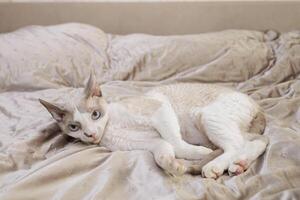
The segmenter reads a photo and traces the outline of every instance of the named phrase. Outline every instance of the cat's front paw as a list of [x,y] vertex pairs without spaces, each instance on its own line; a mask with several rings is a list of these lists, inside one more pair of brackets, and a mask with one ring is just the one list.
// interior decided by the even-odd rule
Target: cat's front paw
[[225,171],[225,167],[221,164],[216,163],[218,162],[212,161],[211,161],[202,168],[202,176],[206,178],[209,178],[216,179],[220,176],[223,175],[224,171]]
[[172,157],[173,156],[164,155],[160,155],[156,160],[157,164],[169,174],[173,175],[174,176],[180,176],[186,173],[187,169],[185,165],[178,160]]

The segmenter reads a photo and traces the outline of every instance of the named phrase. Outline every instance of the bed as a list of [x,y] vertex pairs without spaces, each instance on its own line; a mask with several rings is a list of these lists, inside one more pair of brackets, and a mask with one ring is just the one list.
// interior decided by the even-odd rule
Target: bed
[[[87,24],[70,23],[51,26],[30,26],[0,35],[0,200],[27,199],[248,199],[300,199],[300,109],[300,31],[278,32],[274,31],[228,30],[189,35],[157,36],[146,34],[131,34],[123,35],[106,33],[99,28]],[[111,152],[103,147],[70,141],[59,133],[55,128],[51,128],[52,118],[38,102],[38,97],[54,101],[64,94],[83,87],[89,76],[91,70],[94,70],[97,78],[101,83],[102,92],[110,103],[126,96],[141,94],[158,85],[179,82],[197,82],[223,85],[234,88],[249,95],[263,107],[267,118],[267,126],[264,134],[269,137],[270,143],[265,153],[243,174],[232,177],[225,175],[216,180],[200,178],[202,176],[185,175],[181,177],[169,176],[156,165],[151,154],[144,151],[121,151]],[[45,127],[50,128],[50,132],[45,131]]]

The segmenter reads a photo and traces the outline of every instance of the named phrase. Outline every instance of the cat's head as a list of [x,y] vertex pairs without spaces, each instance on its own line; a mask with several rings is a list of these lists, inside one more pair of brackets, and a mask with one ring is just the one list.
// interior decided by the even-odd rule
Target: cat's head
[[50,103],[44,100],[39,99],[40,103],[49,111],[52,116],[56,121],[60,127],[63,133],[75,138],[79,139],[84,142],[98,144],[103,136],[106,125],[108,121],[107,103],[103,97],[100,88],[95,79],[95,77],[92,73],[85,88],[78,96],[76,101],[63,102],[63,104],[61,105]]

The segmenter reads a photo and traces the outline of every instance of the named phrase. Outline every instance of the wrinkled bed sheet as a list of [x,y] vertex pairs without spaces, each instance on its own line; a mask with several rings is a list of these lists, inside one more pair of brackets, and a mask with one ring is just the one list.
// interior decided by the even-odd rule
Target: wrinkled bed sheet
[[[140,34],[133,34],[124,36],[107,34],[92,26],[81,24],[66,24],[49,27],[30,26],[8,34],[0,34],[0,200],[29,199],[135,199],[139,200],[158,199],[300,199],[300,74],[300,32],[276,33],[272,31],[264,32],[241,30],[227,30],[221,32],[179,36],[155,36]],[[125,96],[139,94],[156,85],[178,82],[201,82],[226,85],[248,94],[262,106],[267,115],[267,127],[264,134],[270,138],[270,143],[265,154],[258,159],[244,174],[233,177],[225,175],[217,180],[204,179],[199,176],[185,175],[181,177],[172,177],[164,173],[155,163],[151,154],[145,151],[111,152],[100,146],[83,144],[71,141],[61,135],[55,129],[50,132],[42,131],[53,122],[47,111],[38,103],[38,97],[54,101],[83,86],[91,71],[95,72],[107,101],[115,101]]]

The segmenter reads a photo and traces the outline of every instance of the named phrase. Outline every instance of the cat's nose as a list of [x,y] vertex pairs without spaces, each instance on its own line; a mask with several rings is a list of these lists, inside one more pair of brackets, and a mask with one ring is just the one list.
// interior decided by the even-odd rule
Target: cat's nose
[[95,138],[96,134],[94,133],[89,133],[91,134],[85,133],[83,134],[87,137],[91,137]]
[[92,137],[95,141],[97,139],[96,134],[97,133],[92,133]]

